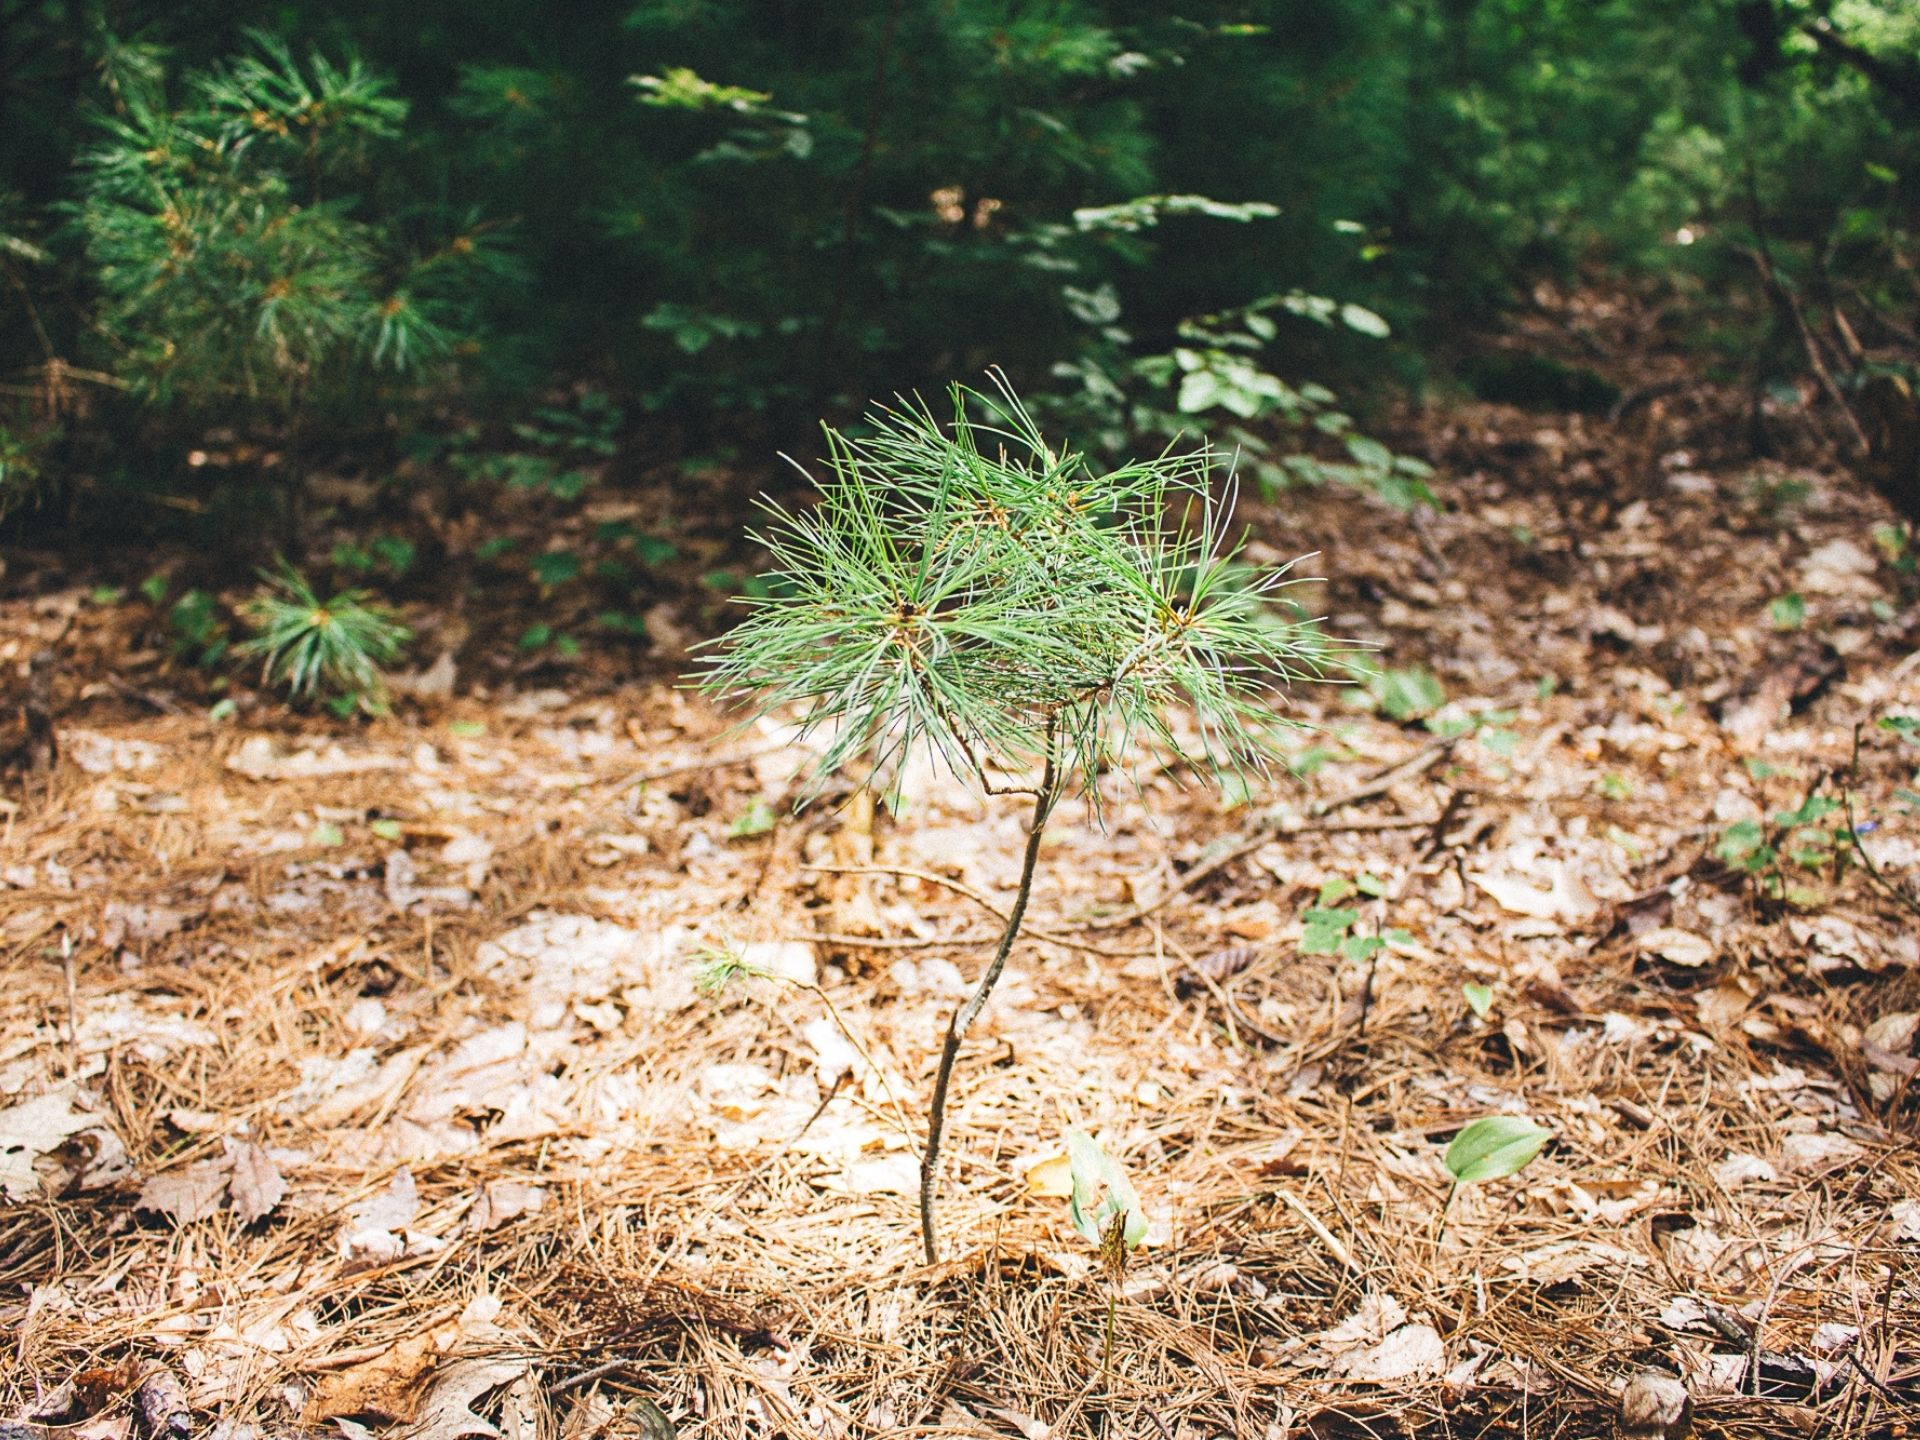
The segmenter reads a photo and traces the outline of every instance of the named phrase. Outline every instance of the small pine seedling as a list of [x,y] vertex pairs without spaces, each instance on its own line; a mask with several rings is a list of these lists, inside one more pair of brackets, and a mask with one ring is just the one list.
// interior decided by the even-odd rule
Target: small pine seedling
[[360,588],[343,591],[323,602],[307,580],[287,564],[278,575],[262,573],[268,589],[248,603],[242,612],[257,634],[236,648],[236,654],[263,659],[263,682],[284,687],[292,698],[364,703],[382,692],[380,668],[395,659],[410,634],[393,613]]
[[1050,449],[1017,397],[1003,385],[997,397],[955,386],[950,424],[915,403],[877,413],[857,439],[826,428],[827,472],[813,508],[790,511],[764,501],[772,522],[760,538],[776,564],[750,616],[707,658],[703,689],[752,702],[756,714],[795,706],[806,731],[825,736],[819,779],[851,763],[896,790],[909,756],[925,748],[984,793],[1030,796],[1032,818],[1017,892],[996,952],[946,1030],[922,1160],[920,1210],[926,1257],[937,1259],[934,1201],[948,1084],[960,1046],[1003,969],[1026,912],[1043,831],[1061,798],[1077,791],[1099,819],[1099,776],[1154,748],[1210,777],[1266,768],[1279,727],[1271,692],[1291,679],[1323,675],[1338,649],[1312,620],[1273,605],[1285,575],[1249,566],[1230,530],[1232,494],[1215,499],[1211,456],[1189,450],[1095,474],[1081,455]]

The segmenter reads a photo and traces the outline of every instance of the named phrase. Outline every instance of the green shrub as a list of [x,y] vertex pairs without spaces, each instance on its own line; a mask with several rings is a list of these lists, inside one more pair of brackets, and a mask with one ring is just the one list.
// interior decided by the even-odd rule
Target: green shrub
[[262,659],[264,683],[284,688],[295,700],[321,699],[343,712],[380,704],[383,690],[380,668],[394,661],[410,634],[392,613],[362,589],[345,590],[324,601],[305,579],[289,566],[278,574],[263,576],[267,587],[244,608],[244,617],[257,634],[233,648],[238,656]]
[[[97,299],[93,322],[111,337],[119,374],[155,402],[276,415],[350,394],[377,394],[382,377],[418,379],[477,337],[479,289],[508,265],[489,235],[479,228],[448,229],[421,245],[407,215],[373,209],[359,193],[398,143],[409,107],[357,58],[335,65],[316,51],[301,63],[281,39],[255,31],[242,55],[186,77],[182,102],[169,105],[156,83],[123,91],[117,113],[102,117],[103,138],[81,153],[74,220]],[[430,219],[417,233],[441,229]]]

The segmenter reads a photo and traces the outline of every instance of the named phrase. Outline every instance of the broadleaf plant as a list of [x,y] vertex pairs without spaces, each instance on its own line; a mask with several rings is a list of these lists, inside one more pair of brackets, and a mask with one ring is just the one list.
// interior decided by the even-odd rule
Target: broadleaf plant
[[1506,1114],[1484,1117],[1470,1123],[1455,1136],[1446,1153],[1445,1163],[1455,1185],[1478,1183],[1511,1176],[1532,1161],[1554,1133],[1521,1116]]
[[1462,1186],[1510,1177],[1532,1162],[1555,1133],[1522,1115],[1500,1114],[1473,1120],[1456,1134],[1445,1153],[1444,1162],[1451,1179],[1435,1239],[1437,1249],[1453,1204]]
[[1188,449],[1098,472],[1079,454],[1050,447],[1017,397],[1003,385],[995,395],[955,386],[949,422],[916,401],[876,412],[858,437],[825,429],[826,471],[811,509],[787,509],[765,501],[771,522],[759,537],[775,561],[749,617],[707,656],[703,688],[769,710],[797,710],[803,732],[823,736],[819,779],[847,767],[896,793],[909,756],[924,749],[987,794],[1031,797],[1031,822],[1017,893],[994,955],[945,1030],[922,1163],[921,1222],[928,1260],[937,1259],[934,1204],[947,1091],[958,1050],[1001,974],[1025,915],[1044,830],[1062,798],[1078,793],[1098,820],[1101,775],[1155,750],[1209,777],[1265,771],[1281,722],[1272,705],[1276,686],[1327,672],[1338,647],[1305,612],[1277,605],[1287,574],[1251,566],[1231,528],[1233,487],[1216,497],[1211,457]]

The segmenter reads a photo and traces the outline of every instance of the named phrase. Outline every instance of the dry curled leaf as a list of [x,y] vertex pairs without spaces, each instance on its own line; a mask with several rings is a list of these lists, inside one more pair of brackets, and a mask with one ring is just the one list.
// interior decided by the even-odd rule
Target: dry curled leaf
[[475,1412],[474,1407],[488,1393],[518,1381],[529,1369],[528,1360],[509,1357],[485,1357],[458,1361],[445,1368],[435,1378],[409,1434],[409,1440],[466,1440],[470,1437],[501,1440],[502,1430]]
[[10,1200],[28,1199],[40,1191],[40,1183],[33,1162],[41,1155],[58,1148],[67,1138],[99,1123],[98,1117],[74,1109],[75,1087],[69,1085],[0,1112],[0,1193]]
[[235,1141],[230,1138],[226,1141],[227,1159],[231,1167],[229,1192],[234,1211],[243,1225],[249,1225],[271,1213],[285,1196],[287,1187],[278,1167],[262,1146],[249,1141]]
[[218,1211],[230,1181],[230,1162],[225,1158],[196,1162],[181,1169],[153,1176],[147,1180],[136,1201],[136,1208],[164,1214],[176,1224],[183,1226],[208,1218]]
[[314,1389],[302,1414],[303,1424],[315,1425],[343,1417],[370,1417],[399,1422],[410,1421],[418,1413],[423,1396],[422,1383],[448,1344],[458,1337],[458,1325],[446,1324],[407,1338],[372,1359],[323,1377]]

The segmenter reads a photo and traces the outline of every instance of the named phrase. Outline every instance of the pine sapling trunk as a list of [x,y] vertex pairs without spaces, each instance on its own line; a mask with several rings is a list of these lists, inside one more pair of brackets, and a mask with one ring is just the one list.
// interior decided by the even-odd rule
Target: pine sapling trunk
[[1049,748],[1042,778],[1037,789],[1017,892],[996,952],[973,991],[955,1012],[947,1027],[930,1108],[928,1138],[921,1166],[920,1209],[924,1249],[929,1265],[938,1261],[934,1206],[947,1096],[959,1050],[999,979],[1021,926],[1030,897],[1043,833],[1060,792],[1061,782],[1052,746],[1053,730],[1048,727]]

